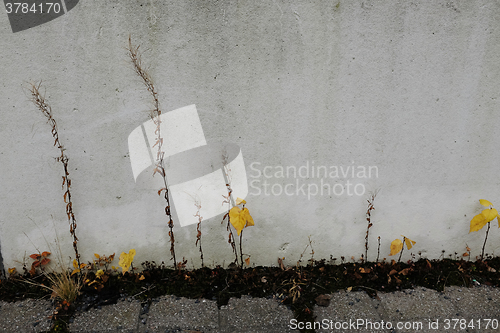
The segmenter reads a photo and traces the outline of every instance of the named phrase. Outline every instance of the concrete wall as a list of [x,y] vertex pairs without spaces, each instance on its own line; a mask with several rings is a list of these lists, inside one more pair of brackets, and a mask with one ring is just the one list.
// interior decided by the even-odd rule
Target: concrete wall
[[[388,257],[390,242],[402,234],[416,241],[416,246],[402,257],[409,260],[411,252],[430,258],[464,252],[467,243],[475,256],[480,254],[485,230],[469,234],[469,221],[482,210],[477,199],[486,198],[500,207],[498,170],[500,65],[500,5],[499,1],[369,1],[292,1],[270,0],[248,1],[110,1],[82,0],[66,14],[40,25],[14,33],[6,14],[0,15],[1,102],[0,245],[5,267],[19,267],[28,254],[57,248],[54,240],[57,234],[64,259],[73,254],[61,189],[62,167],[46,120],[29,100],[28,83],[41,80],[59,127],[60,137],[68,155],[79,246],[83,262],[93,259],[93,253],[109,254],[136,249],[136,264],[148,260],[170,262],[168,230],[161,199],[147,169],[135,181],[130,157],[129,134],[149,120],[150,98],[133,70],[126,51],[128,35],[141,49],[159,92],[163,112],[195,104],[206,143],[225,142],[240,147],[248,184],[247,204],[256,225],[244,230],[244,252],[251,255],[252,265],[274,265],[279,256],[294,265],[311,239],[316,259],[342,256],[359,258],[364,251],[365,215],[369,193],[378,190],[370,233],[369,260],[376,260],[378,235],[381,239],[381,258]],[[234,259],[220,215],[202,222],[205,265],[228,264]],[[195,225],[175,225],[176,257],[188,259],[188,267],[200,267]],[[485,252],[498,255],[500,231],[493,223]],[[317,171],[327,168],[328,177],[317,177]]]

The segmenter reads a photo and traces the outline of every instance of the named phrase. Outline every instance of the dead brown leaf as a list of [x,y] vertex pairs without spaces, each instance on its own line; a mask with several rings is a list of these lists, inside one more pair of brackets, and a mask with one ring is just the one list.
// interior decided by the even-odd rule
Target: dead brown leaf
[[330,303],[331,295],[319,295],[319,296],[315,298],[316,304],[319,306],[327,307]]

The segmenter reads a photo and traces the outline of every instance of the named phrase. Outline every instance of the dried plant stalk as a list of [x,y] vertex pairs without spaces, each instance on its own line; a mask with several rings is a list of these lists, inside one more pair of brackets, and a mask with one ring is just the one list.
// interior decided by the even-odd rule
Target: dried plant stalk
[[170,251],[174,265],[177,269],[177,265],[175,251],[175,241],[173,229],[174,225],[171,213],[168,182],[164,166],[164,153],[162,149],[163,143],[163,139],[161,135],[161,110],[159,104],[158,94],[153,81],[147,70],[143,67],[139,50],[139,46],[133,46],[129,35],[129,43],[128,52],[136,73],[142,80],[148,92],[150,93],[153,100],[153,108],[150,113],[150,117],[156,126],[155,132],[156,136],[156,140],[153,148],[157,145],[157,150],[156,163],[153,175],[157,173],[162,176],[164,187],[158,191],[159,196],[163,192],[166,204],[165,211],[168,221],[170,244]]
[[[223,196],[224,200],[222,204],[228,203],[228,211],[223,217],[221,224],[227,219],[228,242],[231,246],[234,254],[235,254],[235,265],[239,266],[237,249],[234,235],[232,231],[231,226],[229,212],[231,208],[235,206],[234,198],[232,197],[231,178],[231,170],[228,163],[228,157],[227,152],[224,152],[222,156],[223,168],[223,174],[225,178],[227,191],[228,192],[227,196]],[[241,266],[244,264],[242,259]],[[241,245],[241,238],[240,240],[240,247]],[[241,247],[240,252],[241,254]]]
[[378,243],[377,256],[376,263],[378,263],[380,254],[380,246],[381,238],[382,237],[378,236]]
[[197,212],[194,216],[198,218],[197,231],[197,236],[195,244],[197,247],[199,243],[199,249],[202,267],[204,267],[204,258],[203,254],[201,238],[202,234],[201,229],[201,225],[203,218],[200,213],[201,208],[201,204],[199,200],[196,200],[195,203],[196,209],[197,207]]
[[[369,229],[374,225],[371,221],[371,211],[375,209],[374,207],[374,203],[375,197],[376,197],[378,192],[376,192],[371,195],[370,199],[367,200],[368,204],[367,211],[366,210],[367,229],[365,239],[365,254],[364,259],[367,263],[368,261],[368,256],[367,258],[368,249]],[[378,260],[378,255],[377,257],[377,262]]]
[[70,189],[71,187],[71,179],[69,178],[68,163],[68,158],[65,153],[65,149],[60,142],[56,122],[53,117],[52,110],[50,106],[40,92],[41,82],[37,84],[31,84],[29,90],[31,93],[31,100],[47,119],[52,128],[51,132],[54,139],[54,144],[60,151],[60,156],[55,159],[63,164],[64,174],[62,177],[62,188],[67,190],[64,193],[63,198],[66,205],[66,212],[70,228],[70,233],[73,238],[73,246],[78,264],[80,266],[80,256],[77,245],[78,241],[76,234],[77,222],[73,210],[73,206]]

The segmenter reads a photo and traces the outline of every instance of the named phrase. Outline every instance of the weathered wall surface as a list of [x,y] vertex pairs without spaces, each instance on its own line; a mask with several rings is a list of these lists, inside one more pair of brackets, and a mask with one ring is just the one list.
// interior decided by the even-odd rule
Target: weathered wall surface
[[[364,251],[366,200],[371,192],[378,190],[373,213],[368,260],[376,260],[378,235],[381,239],[381,257],[388,257],[390,242],[402,234],[418,242],[403,258],[410,258],[410,252],[430,258],[464,252],[467,243],[475,256],[480,254],[485,231],[468,234],[470,219],[482,209],[477,200],[484,197],[500,207],[498,170],[500,66],[500,3],[496,1],[285,1],[277,0],[241,1],[108,1],[83,0],[60,18],[13,34],[7,15],[0,15],[1,101],[0,245],[5,267],[19,266],[25,256],[54,246],[56,230],[64,257],[73,255],[61,190],[62,165],[53,159],[58,156],[47,122],[29,100],[26,83],[41,80],[59,127],[60,139],[68,151],[79,246],[83,261],[92,260],[93,253],[110,254],[136,248],[136,263],[151,260],[170,262],[168,229],[162,200],[149,180],[148,168],[135,182],[128,138],[137,127],[149,120],[150,99],[130,64],[126,50],[129,33],[141,49],[157,86],[164,112],[195,104],[206,143],[228,142],[241,148],[248,185],[247,203],[256,225],[243,231],[244,249],[255,265],[274,265],[277,257],[285,257],[286,264],[295,263],[311,238],[316,258],[360,256]],[[220,215],[202,222],[205,265],[228,264],[234,259]],[[175,228],[177,258],[188,258],[188,267],[199,267],[200,261],[196,243],[196,224]],[[500,231],[494,223],[485,252],[498,255]]]

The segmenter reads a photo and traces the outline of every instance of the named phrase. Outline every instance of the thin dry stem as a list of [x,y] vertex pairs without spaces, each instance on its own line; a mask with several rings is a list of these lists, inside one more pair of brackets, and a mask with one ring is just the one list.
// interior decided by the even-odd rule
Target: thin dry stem
[[484,258],[484,255],[485,247],[489,231],[490,227],[490,222],[488,222],[488,226],[485,237],[485,240],[482,247],[481,260],[485,259]]
[[[228,242],[231,246],[234,254],[235,254],[235,265],[242,267],[243,265],[243,259],[240,265],[238,261],[238,256],[235,239],[234,235],[231,228],[230,217],[229,213],[231,208],[235,206],[235,202],[232,195],[231,180],[231,170],[228,163],[228,157],[225,151],[222,156],[223,168],[223,174],[225,178],[227,191],[228,191],[228,196],[223,196],[224,200],[222,204],[228,203],[228,212],[225,214],[221,223],[222,224],[227,217]],[[241,253],[241,238],[240,240],[240,255]]]
[[41,81],[37,84],[31,84],[29,90],[31,93],[31,100],[47,119],[52,128],[51,132],[54,139],[54,144],[60,151],[60,156],[55,159],[63,164],[64,174],[62,177],[62,188],[67,190],[64,193],[63,198],[66,205],[66,212],[70,228],[70,233],[73,238],[73,246],[78,264],[80,265],[80,256],[77,245],[78,239],[76,235],[76,231],[77,225],[75,216],[73,212],[73,202],[72,202],[70,189],[71,185],[71,181],[69,177],[68,164],[68,158],[65,153],[65,149],[60,142],[56,122],[53,116],[51,107],[46,101],[44,97],[40,92]]
[[201,207],[201,203],[197,200],[196,202],[195,200],[195,205],[197,208],[197,212],[194,217],[198,217],[197,232],[197,236],[195,244],[196,247],[199,243],[199,249],[202,267],[204,267],[204,260],[202,246],[201,238],[202,234],[201,229],[201,223],[203,219],[203,218],[200,213]]
[[[376,192],[371,195],[370,199],[367,200],[368,204],[367,211],[366,210],[367,229],[365,239],[365,254],[364,259],[367,263],[368,261],[368,256],[367,258],[368,249],[369,231],[373,224],[371,221],[371,211],[375,209],[373,204],[376,196],[378,192]],[[378,256],[377,259],[378,261]]]
[[377,264],[379,260],[380,250],[381,237],[379,235],[378,238],[378,242],[377,257],[376,262]]
[[401,250],[400,255],[398,259],[398,263],[399,263],[402,257],[403,251],[404,251],[404,247],[406,239],[407,238],[403,236],[403,246]]
[[142,80],[147,90],[151,95],[154,107],[150,114],[150,116],[156,126],[155,132],[156,136],[156,141],[153,147],[157,146],[157,150],[156,163],[153,175],[158,173],[162,176],[164,187],[158,192],[159,196],[163,190],[166,203],[165,212],[168,220],[169,234],[171,246],[170,247],[170,251],[175,268],[177,264],[175,252],[175,239],[173,230],[174,224],[171,213],[170,207],[169,188],[166,174],[164,166],[164,153],[162,148],[163,144],[163,139],[161,135],[161,111],[157,92],[153,81],[148,71],[144,68],[139,50],[140,46],[133,46],[131,40],[131,36],[129,36],[129,43],[128,52],[136,73]]

